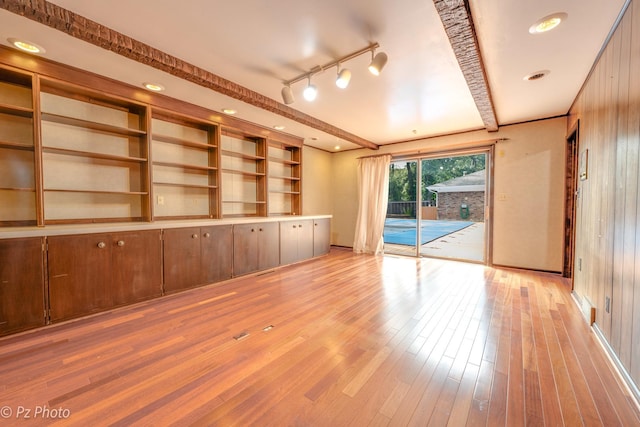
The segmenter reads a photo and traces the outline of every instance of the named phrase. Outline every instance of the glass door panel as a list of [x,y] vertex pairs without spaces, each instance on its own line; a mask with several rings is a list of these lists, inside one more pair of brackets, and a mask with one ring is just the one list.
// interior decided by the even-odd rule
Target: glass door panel
[[419,165],[417,160],[392,162],[390,166],[389,185],[389,199],[384,230],[384,252],[390,254],[416,256],[417,252],[418,209],[417,190],[418,182],[417,178]]
[[487,153],[421,159],[422,180],[420,184],[423,201],[421,215],[421,234],[420,255],[425,256],[482,262],[486,260],[486,240],[485,213],[487,205]]

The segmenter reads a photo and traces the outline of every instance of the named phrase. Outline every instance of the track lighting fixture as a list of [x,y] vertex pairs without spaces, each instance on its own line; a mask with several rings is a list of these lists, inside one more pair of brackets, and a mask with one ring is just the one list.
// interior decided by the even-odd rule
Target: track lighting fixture
[[288,85],[283,87],[281,93],[283,100],[284,103],[288,105],[293,103],[295,100],[290,86]]
[[372,60],[368,68],[373,75],[378,76],[382,70],[386,63],[388,59],[387,55],[383,52],[380,52],[374,56],[375,50],[372,49],[371,52]]
[[332,67],[337,67],[336,86],[343,89],[348,87],[351,77],[351,70],[344,68],[341,69],[341,64],[368,52],[371,52],[372,61],[369,66],[370,72],[375,75],[379,75],[386,63],[388,59],[387,55],[383,52],[375,54],[375,50],[379,47],[379,43],[373,43],[366,47],[322,66],[318,66],[309,71],[298,76],[290,80],[283,82],[284,86],[281,91],[281,95],[284,103],[288,105],[295,101],[291,88],[291,84],[307,79],[308,83],[303,92],[304,98],[308,101],[314,101],[317,95],[317,87],[311,84],[311,78],[312,76]]
[[304,99],[310,102],[315,100],[317,96],[317,90],[316,86],[312,85],[311,82],[311,77],[309,74],[308,79],[308,83],[307,87],[306,87],[303,92]]
[[343,68],[341,71],[338,63],[338,72],[336,82],[336,86],[342,89],[344,89],[348,87],[351,77],[351,73],[349,69]]

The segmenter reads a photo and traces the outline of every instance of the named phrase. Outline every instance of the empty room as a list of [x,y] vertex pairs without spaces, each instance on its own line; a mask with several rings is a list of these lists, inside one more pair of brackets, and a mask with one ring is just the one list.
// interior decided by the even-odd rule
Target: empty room
[[636,0],[501,1],[497,0],[158,1],[0,0],[0,425],[139,426],[640,426],[640,58],[640,3]]

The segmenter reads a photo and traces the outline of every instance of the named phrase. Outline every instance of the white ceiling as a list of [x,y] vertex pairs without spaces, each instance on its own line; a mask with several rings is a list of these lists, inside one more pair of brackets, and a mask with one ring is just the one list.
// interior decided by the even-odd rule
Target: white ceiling
[[[380,76],[372,76],[366,69],[371,56],[365,54],[344,64],[353,74],[350,86],[342,91],[335,86],[336,67],[328,69],[311,79],[320,91],[317,100],[310,104],[301,97],[306,80],[292,85],[296,101],[291,107],[377,144],[383,144],[479,128],[483,125],[432,0],[246,0],[240,1],[186,0],[178,3],[172,0],[111,0],[107,1],[51,0],[60,6],[280,102],[282,82],[376,42],[390,59]],[[499,124],[503,125],[566,114],[626,0],[469,0]],[[9,37],[23,38],[45,47],[44,57],[85,69],[138,86],[147,81],[159,82],[167,88],[164,94],[218,111],[224,108],[237,109],[237,117],[266,126],[285,125],[285,132],[304,138],[305,144],[332,151],[337,144],[343,149],[358,148],[354,144],[138,63],[7,11],[0,9],[0,42],[6,45]],[[535,20],[555,12],[566,12],[569,18],[553,32],[537,35],[529,34],[528,29]],[[523,76],[539,70],[550,70],[549,76],[537,81],[524,81]]]

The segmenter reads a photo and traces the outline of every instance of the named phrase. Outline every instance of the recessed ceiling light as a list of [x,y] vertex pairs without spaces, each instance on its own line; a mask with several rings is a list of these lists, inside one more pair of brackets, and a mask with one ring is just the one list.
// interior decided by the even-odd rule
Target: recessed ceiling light
[[523,80],[528,81],[538,80],[544,77],[550,73],[550,71],[548,70],[541,70],[533,73],[529,74],[524,77],[523,76]]
[[284,130],[285,128],[285,126],[281,125],[277,125],[273,126],[274,129],[279,130]]
[[232,115],[236,114],[237,111],[233,109],[227,108],[222,109],[223,114]]
[[8,38],[7,41],[13,46],[23,51],[30,53],[45,53],[45,49],[38,45],[29,41],[12,38]]
[[549,15],[542,18],[537,21],[528,29],[531,34],[536,34],[546,32],[551,30],[557,27],[562,22],[568,18],[568,15],[565,13],[556,13]]
[[158,92],[164,91],[165,89],[165,87],[159,84],[155,83],[146,82],[142,84],[145,88],[151,91]]
[[333,148],[336,150],[340,150],[341,148],[341,146],[339,145],[337,145]]

